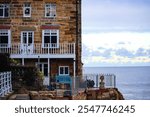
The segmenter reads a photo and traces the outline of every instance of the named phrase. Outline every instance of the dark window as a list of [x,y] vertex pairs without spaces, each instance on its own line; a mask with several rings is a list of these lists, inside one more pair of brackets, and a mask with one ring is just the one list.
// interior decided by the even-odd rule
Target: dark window
[[51,36],[51,43],[56,44],[57,44],[57,36]]
[[46,64],[44,64],[44,76],[48,76],[48,65]]
[[0,4],[0,17],[3,18],[10,16],[9,15],[9,5],[7,4]]
[[[44,47],[52,47],[55,48],[53,47],[58,47],[58,37],[59,39],[58,34],[58,30],[44,30],[43,37],[44,37],[43,42]],[[49,43],[49,46],[48,45]]]
[[9,13],[8,14],[9,9],[7,8],[5,8],[4,16],[7,17],[8,17]]
[[3,16],[3,9],[0,9],[0,16]]
[[33,39],[31,38],[33,37],[29,37],[29,44],[31,44]]
[[9,44],[9,33],[8,32],[10,31],[6,30],[0,30],[0,44]]
[[26,8],[25,10],[25,14],[28,15],[30,14],[30,8]]
[[50,36],[44,36],[44,43],[50,43]]
[[69,70],[68,67],[65,67],[65,74],[69,74]]
[[8,36],[0,36],[0,44],[8,44]]
[[23,43],[27,43],[27,35],[25,34],[23,34]]
[[63,74],[63,67],[60,67],[60,74]]

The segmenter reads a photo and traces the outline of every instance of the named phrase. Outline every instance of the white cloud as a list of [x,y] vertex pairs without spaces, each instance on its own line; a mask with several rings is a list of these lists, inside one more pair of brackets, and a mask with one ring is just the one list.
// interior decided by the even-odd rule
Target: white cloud
[[145,63],[149,64],[150,62],[150,39],[150,33],[139,33],[121,32],[117,32],[113,33],[103,33],[87,34],[83,34],[83,42],[84,46],[83,51],[84,55],[83,58],[83,62],[86,64],[95,63],[99,64],[103,63],[112,64],[135,64],[147,64]]
[[[93,34],[95,33],[89,34],[83,34],[83,44],[85,45],[92,50],[98,50],[99,47],[105,48],[109,49],[109,48],[113,49],[126,48],[127,50],[134,51],[138,50],[139,48],[150,49],[150,33],[138,33],[122,32],[118,32],[114,33],[97,33]],[[125,44],[118,44],[121,43],[120,42]]]

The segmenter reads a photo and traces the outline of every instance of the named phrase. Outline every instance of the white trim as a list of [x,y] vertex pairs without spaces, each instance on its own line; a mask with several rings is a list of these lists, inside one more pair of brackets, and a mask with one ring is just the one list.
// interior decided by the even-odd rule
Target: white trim
[[[59,66],[59,75],[69,75],[70,70],[69,72],[69,66]],[[60,68],[63,68],[63,74],[60,74]],[[65,68],[68,68],[68,74],[65,74]]]
[[74,63],[73,61],[73,75],[75,79],[76,76],[76,61],[77,60],[73,59]]
[[65,54],[24,54],[22,57],[22,54],[11,54],[10,57],[13,58],[38,58],[39,55],[41,59],[42,58],[50,58],[54,59],[59,58],[74,58],[74,54],[69,54],[71,55]]
[[[42,30],[42,48],[59,48],[59,30],[57,29],[46,29]],[[55,30],[57,34],[56,33],[57,38],[57,42],[56,46],[53,47],[51,44],[51,40],[52,32],[53,31]],[[48,46],[49,47],[45,47],[44,39],[45,33],[45,31],[48,31],[49,33],[50,38],[50,42]]]
[[[27,3],[25,3],[23,7],[23,17],[31,17],[31,4]],[[25,11],[28,7],[29,11],[30,9],[29,14],[25,14]],[[28,4],[30,6],[25,6]]]

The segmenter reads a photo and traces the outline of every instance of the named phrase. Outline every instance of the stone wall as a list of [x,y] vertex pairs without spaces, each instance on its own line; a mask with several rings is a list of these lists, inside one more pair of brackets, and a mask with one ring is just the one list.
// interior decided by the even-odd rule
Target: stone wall
[[[1,0],[0,3],[9,3],[10,5],[10,17],[6,18],[0,18],[0,29],[2,29],[5,25],[5,29],[7,25],[11,30],[11,43],[20,43],[21,39],[21,31],[34,31],[34,43],[41,43],[42,41],[42,27],[48,25],[53,27],[50,28],[59,29],[59,42],[62,43],[68,42],[69,43],[76,43],[76,56],[77,70],[76,68],[77,75],[81,75],[82,74],[81,51],[81,0],[4,0],[6,1]],[[54,18],[46,18],[45,15],[45,3],[56,3],[56,17]],[[31,3],[31,17],[23,17],[23,4],[27,2]]]

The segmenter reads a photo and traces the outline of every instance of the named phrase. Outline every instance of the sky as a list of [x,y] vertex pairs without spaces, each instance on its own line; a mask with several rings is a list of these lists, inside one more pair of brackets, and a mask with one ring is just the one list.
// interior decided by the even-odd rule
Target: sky
[[113,66],[150,66],[150,0],[82,0],[82,59],[84,66],[94,67]]

